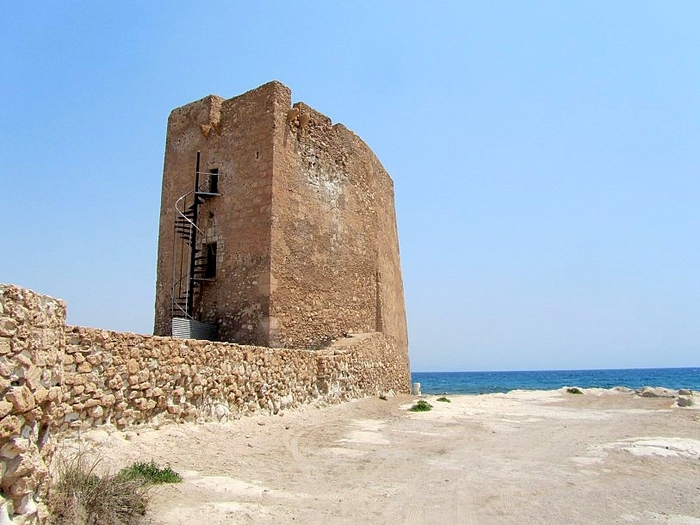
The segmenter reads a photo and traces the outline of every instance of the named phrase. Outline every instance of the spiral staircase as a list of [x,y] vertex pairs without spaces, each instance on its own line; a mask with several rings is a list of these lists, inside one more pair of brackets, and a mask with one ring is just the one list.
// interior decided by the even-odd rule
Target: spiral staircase
[[217,179],[212,179],[212,173],[207,174],[209,178],[206,189],[200,185],[200,152],[197,152],[194,188],[180,197],[175,203],[174,240],[173,274],[171,296],[172,335],[176,337],[199,339],[216,339],[216,327],[198,321],[194,316],[194,307],[204,282],[215,280],[208,273],[209,254],[198,248],[198,236],[204,233],[198,224],[201,205],[209,199],[219,195]]

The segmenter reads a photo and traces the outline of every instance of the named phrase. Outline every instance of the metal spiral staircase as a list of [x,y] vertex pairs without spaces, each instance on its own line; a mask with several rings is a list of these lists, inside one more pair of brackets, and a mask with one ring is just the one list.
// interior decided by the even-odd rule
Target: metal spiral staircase
[[180,197],[175,204],[175,229],[173,257],[173,273],[171,297],[172,332],[174,336],[207,339],[211,339],[212,330],[215,334],[215,328],[197,321],[194,317],[194,308],[196,299],[201,292],[202,283],[214,280],[207,275],[209,255],[197,247],[198,235],[204,233],[198,225],[200,206],[208,199],[219,195],[217,183],[212,184],[211,175],[206,190],[200,187],[200,152],[197,151],[194,188]]

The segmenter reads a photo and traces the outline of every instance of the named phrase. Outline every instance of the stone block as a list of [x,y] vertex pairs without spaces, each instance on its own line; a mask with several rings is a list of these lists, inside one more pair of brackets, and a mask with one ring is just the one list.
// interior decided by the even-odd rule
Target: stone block
[[693,397],[689,396],[679,396],[676,401],[677,406],[680,407],[690,407],[694,405]]
[[27,412],[36,406],[35,399],[30,389],[27,386],[23,385],[18,387],[12,387],[6,394],[6,399],[13,404],[14,410],[19,413]]
[[10,412],[13,408],[13,404],[8,401],[4,400],[0,401],[0,418],[2,418],[9,414]]
[[23,477],[16,480],[13,484],[10,489],[10,495],[14,498],[21,497],[26,494],[30,493],[36,488],[30,477]]
[[0,337],[12,337],[16,334],[17,330],[17,325],[16,321],[7,317],[3,317],[5,318],[0,318]]
[[61,387],[59,386],[54,386],[50,388],[49,389],[48,397],[51,402],[57,402],[62,396],[63,391]]
[[74,396],[78,396],[82,395],[85,391],[85,386],[83,385],[76,385],[72,387],[71,392]]
[[6,357],[0,357],[0,376],[7,378],[12,377],[15,373],[17,366],[10,358]]
[[115,404],[116,400],[115,396],[111,394],[106,394],[102,399],[102,404],[107,407],[113,406]]
[[44,411],[39,407],[36,407],[24,413],[24,416],[27,421],[41,421],[44,415]]
[[132,358],[127,361],[127,370],[130,375],[132,375],[137,374],[140,368],[140,366],[137,360]]
[[93,369],[92,365],[91,364],[87,362],[82,362],[77,368],[77,372],[82,373],[90,373]]
[[13,415],[8,415],[1,419],[0,420],[0,438],[9,438],[20,435],[22,427],[24,423],[24,419],[19,416]]
[[0,447],[0,456],[7,460],[11,460],[21,454],[26,453],[29,449],[29,441],[25,439],[18,437],[14,437],[9,440]]

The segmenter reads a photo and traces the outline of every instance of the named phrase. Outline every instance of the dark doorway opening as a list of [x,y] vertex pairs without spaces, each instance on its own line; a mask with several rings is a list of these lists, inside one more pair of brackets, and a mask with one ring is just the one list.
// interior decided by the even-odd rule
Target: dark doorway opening
[[209,172],[209,180],[208,178],[209,186],[209,193],[219,193],[218,188],[218,182],[219,174],[218,169],[211,169]]
[[217,243],[210,243],[205,245],[206,247],[206,264],[204,277],[210,279],[215,278],[216,276],[217,247]]

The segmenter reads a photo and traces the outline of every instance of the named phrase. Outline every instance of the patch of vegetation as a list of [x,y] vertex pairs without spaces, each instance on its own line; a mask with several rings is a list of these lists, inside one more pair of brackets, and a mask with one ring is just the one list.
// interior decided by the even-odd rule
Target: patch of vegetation
[[79,453],[70,458],[59,460],[55,473],[56,480],[49,493],[48,505],[55,525],[134,525],[141,523],[150,499],[150,486],[144,479],[132,479],[119,475],[99,475],[97,472],[100,459],[91,459],[84,453]]
[[568,387],[566,391],[570,394],[583,394],[583,393],[579,388],[575,387]]
[[441,402],[445,402],[450,403],[451,401],[451,400],[444,396],[441,397],[436,399],[436,401]]
[[427,401],[423,400],[418,400],[409,410],[413,412],[422,412],[429,411],[432,409],[432,405],[430,405]]
[[119,472],[118,476],[131,480],[141,480],[151,484],[174,483],[178,483],[182,481],[182,477],[177,473],[171,469],[169,465],[165,467],[161,467],[152,460],[149,462],[136,462],[129,466],[124,468]]

